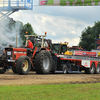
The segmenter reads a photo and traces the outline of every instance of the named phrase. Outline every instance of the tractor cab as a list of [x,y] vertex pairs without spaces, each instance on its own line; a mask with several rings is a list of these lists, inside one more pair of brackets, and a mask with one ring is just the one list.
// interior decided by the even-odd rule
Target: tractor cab
[[52,44],[53,46],[53,51],[58,54],[64,54],[67,50],[67,44],[65,43],[56,43]]
[[68,45],[67,47],[68,43],[69,42],[65,43],[67,42],[63,43],[56,43],[52,44],[53,52],[59,54],[69,55],[73,55],[73,52],[72,52],[68,50]]
[[[46,37],[46,35],[24,35],[26,38],[26,46],[28,42],[28,39],[31,40],[31,41],[35,47],[35,44],[37,47],[37,45],[41,47],[41,48],[44,47],[44,37]],[[42,37],[42,38],[41,39],[41,37]]]
[[45,31],[45,35],[24,35],[26,38],[26,46],[27,44],[28,40],[27,42],[28,39],[32,42],[34,47],[46,48],[51,49],[52,47],[52,41],[49,39],[45,39],[47,33]]

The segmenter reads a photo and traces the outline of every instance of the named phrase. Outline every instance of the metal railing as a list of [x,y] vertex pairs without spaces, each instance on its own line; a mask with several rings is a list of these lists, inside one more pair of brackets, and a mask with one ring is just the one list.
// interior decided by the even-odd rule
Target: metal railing
[[3,10],[5,11],[6,10],[18,9],[21,10],[28,9],[32,10],[33,8],[33,0],[0,0],[0,10],[4,11]]

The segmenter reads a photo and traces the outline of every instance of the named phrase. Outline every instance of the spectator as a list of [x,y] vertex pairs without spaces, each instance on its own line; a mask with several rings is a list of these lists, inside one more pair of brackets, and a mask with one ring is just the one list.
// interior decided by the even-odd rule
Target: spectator
[[99,49],[100,49],[100,45],[96,48]]

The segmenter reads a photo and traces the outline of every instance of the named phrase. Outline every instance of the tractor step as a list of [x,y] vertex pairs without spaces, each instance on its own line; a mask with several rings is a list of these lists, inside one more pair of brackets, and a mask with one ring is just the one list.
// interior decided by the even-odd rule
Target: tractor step
[[83,72],[79,71],[68,71],[68,73],[77,73],[81,74]]
[[[81,74],[83,72],[79,71],[68,71],[68,73],[73,73],[71,74],[77,73]],[[63,71],[55,71],[55,73],[63,73]]]

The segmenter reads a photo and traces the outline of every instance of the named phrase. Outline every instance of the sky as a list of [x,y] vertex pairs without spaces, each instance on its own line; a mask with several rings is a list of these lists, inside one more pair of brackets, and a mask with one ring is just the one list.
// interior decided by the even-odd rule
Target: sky
[[31,24],[33,28],[35,33],[39,35],[43,35],[45,32],[46,30],[47,34],[47,39],[51,39],[53,43],[68,42],[69,44],[69,46],[74,46],[78,45],[82,31],[89,26],[91,27],[93,26],[95,22],[100,21],[100,6],[39,6],[39,0],[33,0],[33,10],[21,10],[10,15],[14,20],[23,22],[23,24],[29,23]]

